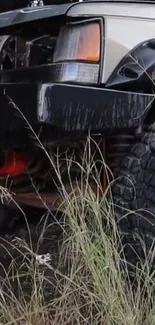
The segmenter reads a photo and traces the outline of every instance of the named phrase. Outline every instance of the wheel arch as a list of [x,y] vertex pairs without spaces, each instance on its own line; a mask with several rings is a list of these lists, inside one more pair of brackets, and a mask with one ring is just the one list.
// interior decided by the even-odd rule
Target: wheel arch
[[[146,93],[151,94],[155,93],[155,37],[139,44],[129,52],[124,57],[118,65],[110,76],[105,86],[106,88],[113,89],[135,92]],[[155,120],[155,101],[154,100],[145,108],[144,106],[143,120],[142,118],[144,124],[149,124]]]
[[110,76],[106,83],[105,87],[111,89],[111,88],[116,89],[122,89],[130,91],[134,89],[141,92],[148,92],[152,93],[153,89],[155,89],[155,38],[153,38],[140,43],[130,51],[124,56]]

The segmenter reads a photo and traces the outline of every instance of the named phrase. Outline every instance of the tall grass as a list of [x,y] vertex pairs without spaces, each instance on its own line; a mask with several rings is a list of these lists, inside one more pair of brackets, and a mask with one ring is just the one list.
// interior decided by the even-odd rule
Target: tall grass
[[[37,251],[33,250],[32,238],[27,242],[22,238],[17,238],[11,243],[1,239],[1,246],[12,259],[9,270],[5,271],[2,264],[1,266],[6,276],[0,277],[0,325],[7,325],[82,325],[155,325],[155,298],[154,293],[155,289],[154,276],[150,271],[151,267],[147,258],[140,267],[134,266],[134,286],[129,273],[129,261],[125,260],[124,250],[115,216],[115,208],[113,204],[109,174],[114,182],[112,174],[105,164],[101,151],[98,161],[106,171],[108,183],[107,190],[103,193],[98,170],[90,149],[91,138],[88,137],[81,164],[75,162],[80,168],[80,176],[77,181],[70,178],[70,192],[66,191],[65,183],[61,188],[62,202],[61,209],[65,222],[63,226],[63,235],[60,242],[57,267],[53,266],[50,261],[45,260],[43,270],[40,266]],[[37,250],[45,235],[47,229],[55,226],[46,224],[48,219],[44,218],[41,232],[38,239]],[[20,266],[17,260],[11,255],[12,249],[18,252],[21,261]],[[58,161],[58,165],[54,167],[61,185],[62,181]],[[45,287],[52,292],[50,300],[44,296]],[[71,161],[69,157],[68,164],[68,177],[70,173]],[[29,291],[24,289],[24,282],[28,283]],[[29,237],[31,235],[31,231],[27,223]],[[51,166],[53,162],[50,156]],[[6,190],[1,193],[6,194]],[[57,222],[53,218],[53,223]],[[154,254],[153,250],[150,255]]]
[[[20,269],[17,261],[13,257],[10,267],[5,276],[0,278],[0,325],[69,325],[73,324],[94,325],[155,325],[155,298],[154,294],[155,288],[154,275],[150,273],[150,266],[147,258],[141,268],[136,267],[134,272],[136,287],[131,281],[128,265],[123,252],[123,248],[117,224],[114,217],[114,208],[111,195],[111,187],[109,182],[107,189],[103,194],[98,172],[95,167],[94,160],[90,151],[86,150],[83,157],[81,167],[81,177],[78,181],[74,180],[74,187],[70,178],[70,186],[72,190],[69,194],[63,185],[62,190],[63,205],[61,207],[65,221],[65,226],[58,253],[59,261],[56,268],[48,261],[44,261],[44,271],[39,266],[37,252],[32,249],[32,239],[27,243],[21,238],[16,238],[15,242],[7,243],[3,239],[3,247],[9,255],[12,248],[17,251],[21,259],[21,265],[25,267]],[[46,217],[39,238],[37,248],[43,238],[48,227]],[[44,296],[44,286],[54,290],[50,300],[46,300]],[[29,290],[25,292],[23,286],[23,277],[29,285]],[[92,182],[95,187],[95,193],[92,188]],[[90,138],[87,144],[90,148]],[[105,167],[104,159],[101,158]],[[109,172],[107,168],[107,178]]]
[[63,246],[60,255],[61,259],[66,258],[68,262],[68,274],[64,281],[58,283],[58,289],[60,293],[60,297],[56,302],[56,317],[60,324],[94,324],[92,325],[103,324],[115,325],[134,324],[155,324],[154,313],[154,283],[149,271],[149,264],[146,268],[146,261],[144,262],[145,268],[135,269],[136,287],[133,287],[131,281],[128,270],[128,264],[118,248],[121,244],[117,227],[113,214],[113,210],[111,205],[107,200],[106,196],[103,195],[102,199],[94,194],[88,184],[85,191],[79,187],[79,195],[66,198],[66,212],[68,223],[68,232],[64,237]]
[[[9,272],[0,282],[0,324],[15,325],[17,324],[22,325],[76,324],[111,325],[155,325],[154,297],[154,282],[149,272],[144,274],[144,270],[136,269],[135,276],[137,280],[137,286],[133,288],[129,275],[127,262],[120,256],[118,248],[119,240],[119,233],[111,210],[111,206],[104,195],[101,200],[99,195],[95,195],[88,182],[85,187],[79,187],[65,198],[65,206],[64,210],[66,221],[66,226],[60,247],[59,254],[59,262],[64,264],[66,267],[64,272],[60,271],[59,264],[55,270],[49,262],[44,263],[51,275],[47,277],[45,273],[41,271],[39,266],[36,252],[32,250],[22,239],[17,238],[15,243],[10,244],[17,250],[21,256],[24,267],[24,273],[20,271],[17,261],[13,259],[10,268]],[[53,281],[53,271],[56,279],[54,294],[49,302],[44,299],[44,284],[49,285],[49,291]],[[31,289],[27,297],[22,286],[22,277],[26,277]],[[12,281],[15,282],[16,290],[18,294],[13,292],[12,285]],[[45,224],[42,231],[46,230]],[[26,251],[22,252],[21,247]],[[44,232],[40,235],[44,237]]]

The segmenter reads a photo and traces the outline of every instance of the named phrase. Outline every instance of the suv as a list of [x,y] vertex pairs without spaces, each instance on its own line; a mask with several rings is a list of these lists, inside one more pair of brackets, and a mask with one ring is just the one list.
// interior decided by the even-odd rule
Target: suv
[[[57,177],[57,173],[55,169],[58,149],[61,163],[60,173],[64,183],[68,189],[68,177],[65,157],[67,151],[70,158],[74,153],[74,160],[79,162],[88,131],[100,143],[105,160],[116,178],[112,191],[115,207],[115,213],[127,242],[131,242],[135,230],[141,231],[144,237],[148,251],[151,246],[155,233],[155,130],[154,126],[155,114],[154,92],[155,88],[155,6],[153,2],[135,1],[75,1],[62,4],[43,5],[14,10],[0,14],[0,99],[1,103],[0,118],[0,181],[2,186],[7,185],[15,195],[15,201],[23,207],[27,206],[44,207],[44,202],[52,209],[58,209],[60,196],[58,189],[61,185]],[[79,171],[77,164],[71,163],[70,170],[72,179],[78,179]],[[5,220],[8,210],[2,205],[1,220]],[[129,211],[123,219],[124,208]],[[8,203],[13,207],[14,200]],[[34,189],[39,190],[39,197]]]

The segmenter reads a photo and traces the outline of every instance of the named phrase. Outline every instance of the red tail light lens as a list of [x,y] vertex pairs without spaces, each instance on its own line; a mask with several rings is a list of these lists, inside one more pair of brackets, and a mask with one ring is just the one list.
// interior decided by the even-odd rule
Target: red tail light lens
[[11,177],[19,176],[25,172],[29,165],[31,161],[30,156],[28,153],[16,152],[17,151],[13,151],[5,153],[4,165],[1,167],[0,168],[0,176],[13,176]]

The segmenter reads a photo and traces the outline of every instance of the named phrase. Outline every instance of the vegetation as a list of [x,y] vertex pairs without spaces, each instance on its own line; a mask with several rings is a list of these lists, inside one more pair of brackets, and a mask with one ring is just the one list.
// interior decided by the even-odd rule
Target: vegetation
[[[3,249],[11,254],[10,246],[17,251],[21,258],[21,267],[13,256],[9,269],[0,280],[0,325],[15,325],[82,325],[155,325],[155,313],[154,294],[155,286],[153,274],[147,258],[140,266],[134,266],[134,278],[130,272],[129,265],[125,258],[124,249],[118,227],[114,217],[114,208],[112,200],[110,181],[107,190],[103,194],[97,170],[94,174],[93,181],[97,189],[95,195],[90,184],[92,180],[92,169],[94,165],[92,157],[89,155],[83,159],[83,164],[81,168],[81,179],[69,195],[65,190],[65,186],[62,186],[63,210],[61,221],[62,234],[59,245],[57,266],[53,266],[49,255],[45,256],[44,261],[40,262],[38,253],[33,248],[31,234],[27,243],[23,238],[16,238],[14,242],[2,242]],[[42,227],[37,245],[37,250],[45,235],[48,227],[55,227],[56,219],[53,215],[53,225],[47,225],[47,219],[44,215]],[[29,285],[29,290],[24,290],[24,282]],[[44,294],[46,287],[49,294],[48,299]],[[107,177],[110,172],[107,168]],[[153,250],[150,255],[154,254]]]

